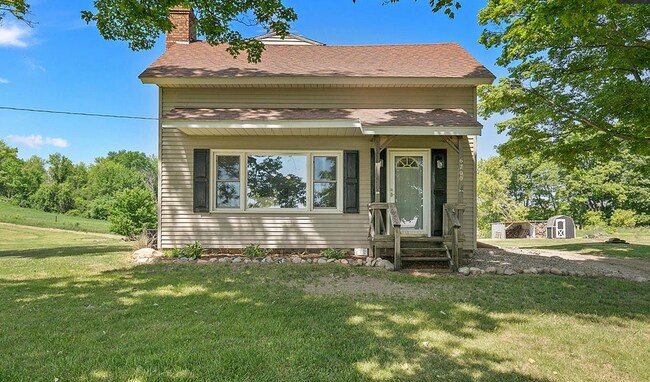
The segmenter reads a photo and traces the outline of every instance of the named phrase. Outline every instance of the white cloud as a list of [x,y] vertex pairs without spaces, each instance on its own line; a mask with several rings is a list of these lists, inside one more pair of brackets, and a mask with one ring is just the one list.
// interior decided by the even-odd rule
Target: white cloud
[[31,148],[38,149],[45,145],[48,145],[61,148],[65,148],[69,146],[69,142],[65,139],[61,138],[42,137],[41,135],[32,134],[27,136],[10,135],[6,136],[8,141],[14,144],[18,144],[27,146]]
[[10,82],[9,80],[4,78],[0,77],[0,84],[6,84]]
[[17,47],[26,47],[30,44],[25,40],[32,34],[32,30],[28,26],[20,24],[8,23],[0,25],[0,46]]

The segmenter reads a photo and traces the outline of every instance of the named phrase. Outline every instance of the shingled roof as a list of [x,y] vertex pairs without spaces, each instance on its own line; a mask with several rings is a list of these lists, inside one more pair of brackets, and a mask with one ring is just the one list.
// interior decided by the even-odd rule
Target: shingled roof
[[437,78],[460,79],[484,79],[489,83],[495,76],[457,43],[386,45],[342,46],[313,45],[307,46],[275,45],[266,45],[261,62],[257,64],[248,63],[245,53],[234,59],[226,50],[224,45],[213,46],[205,42],[200,41],[187,44],[175,44],[168,49],[150,66],[141,74],[139,78],[205,78],[274,77],[336,77],[359,78],[367,77],[382,78]]
[[417,126],[440,127],[483,127],[480,123],[461,109],[293,109],[281,108],[277,109],[259,108],[246,109],[202,108],[175,108],[163,115],[163,119],[170,120],[189,120],[196,121],[201,120],[224,121],[230,120],[245,121],[298,121],[321,120],[357,120],[365,126]]

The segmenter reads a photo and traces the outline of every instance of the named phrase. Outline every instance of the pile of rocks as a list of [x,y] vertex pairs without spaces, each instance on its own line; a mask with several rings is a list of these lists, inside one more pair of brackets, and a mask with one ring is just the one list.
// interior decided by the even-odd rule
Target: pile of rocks
[[507,250],[495,249],[477,249],[472,256],[467,259],[465,266],[459,269],[459,273],[465,275],[477,275],[484,274],[505,275],[528,274],[534,275],[543,274],[562,276],[595,277],[605,277],[618,278],[642,282],[648,282],[648,275],[644,272],[619,266],[602,261],[588,261],[579,255],[575,255],[576,259],[564,258],[559,256],[544,254],[539,250],[519,248],[508,248]]
[[390,261],[379,258],[361,257],[354,257],[342,259],[332,259],[318,256],[282,255],[271,255],[263,257],[250,257],[238,255],[216,256],[205,256],[195,260],[185,257],[175,258],[165,257],[163,253],[149,248],[145,248],[134,252],[133,255],[134,262],[141,264],[149,264],[166,261],[177,263],[185,263],[194,262],[198,264],[220,263],[221,264],[337,264],[349,266],[361,266],[384,269],[390,271],[394,270],[394,266]]
[[589,272],[568,270],[560,268],[551,267],[537,268],[534,267],[524,268],[498,267],[490,266],[483,269],[476,267],[463,267],[459,268],[458,272],[463,275],[467,276],[472,275],[488,274],[509,276],[519,274],[530,274],[534,275],[539,274],[549,274],[561,276],[599,277],[600,275],[595,273]]

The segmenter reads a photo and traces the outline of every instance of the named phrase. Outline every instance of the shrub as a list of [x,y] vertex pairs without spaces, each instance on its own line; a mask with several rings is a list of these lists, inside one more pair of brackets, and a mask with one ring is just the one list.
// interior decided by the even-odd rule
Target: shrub
[[152,248],[155,242],[155,238],[150,236],[147,230],[148,229],[143,229],[140,233],[135,239],[134,246],[133,244],[133,249],[136,250],[144,248]]
[[201,255],[204,250],[200,242],[196,241],[194,243],[184,246],[186,247],[173,249],[170,254],[171,257],[184,257],[194,259],[198,259]]
[[347,253],[341,249],[329,248],[320,252],[320,256],[331,259],[342,259],[346,257],[347,257]]
[[615,209],[612,214],[610,221],[610,225],[616,227],[620,227],[631,228],[635,226],[637,221],[634,211],[630,210],[619,209]]
[[109,216],[110,226],[110,230],[115,233],[132,238],[146,228],[155,228],[157,221],[157,211],[156,204],[151,193],[144,189],[128,189],[117,193],[111,206]]
[[249,257],[263,257],[268,255],[270,251],[267,249],[262,248],[259,244],[250,244],[242,249],[242,254]]
[[584,225],[588,227],[605,227],[606,225],[604,215],[602,211],[587,211],[583,217]]

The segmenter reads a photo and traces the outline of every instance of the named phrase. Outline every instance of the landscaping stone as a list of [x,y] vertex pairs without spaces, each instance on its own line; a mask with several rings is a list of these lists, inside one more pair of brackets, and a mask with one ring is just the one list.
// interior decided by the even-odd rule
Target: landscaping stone
[[346,259],[341,259],[339,262],[344,265],[348,265],[349,263],[350,262]]
[[475,275],[480,274],[481,270],[481,269],[474,267],[470,267],[469,270],[470,274]]
[[133,259],[142,258],[163,257],[165,255],[163,253],[156,250],[152,248],[142,248],[132,253]]
[[557,275],[562,275],[562,270],[552,267],[554,268],[550,268],[549,272],[552,274]]
[[458,270],[458,272],[466,276],[470,274],[470,270],[469,267],[460,267]]
[[336,261],[336,259],[327,259],[327,263],[332,263]]
[[504,275],[504,268],[497,268],[496,274],[499,275]]
[[298,256],[292,256],[290,259],[292,263],[297,264],[299,264],[300,263],[302,259]]
[[485,269],[485,272],[488,274],[496,274],[497,270],[496,267],[490,266]]
[[243,261],[241,257],[235,257],[232,261],[232,263],[241,263]]
[[395,267],[394,268],[394,264],[389,261],[386,261],[384,264],[384,269],[386,269],[388,271],[394,271]]
[[317,263],[320,264],[325,264],[327,263],[327,259],[323,258],[319,258]]
[[209,261],[208,260],[200,259],[197,262],[197,264],[207,264]]
[[509,276],[517,274],[517,273],[514,269],[510,268],[506,268],[504,271],[503,275]]

